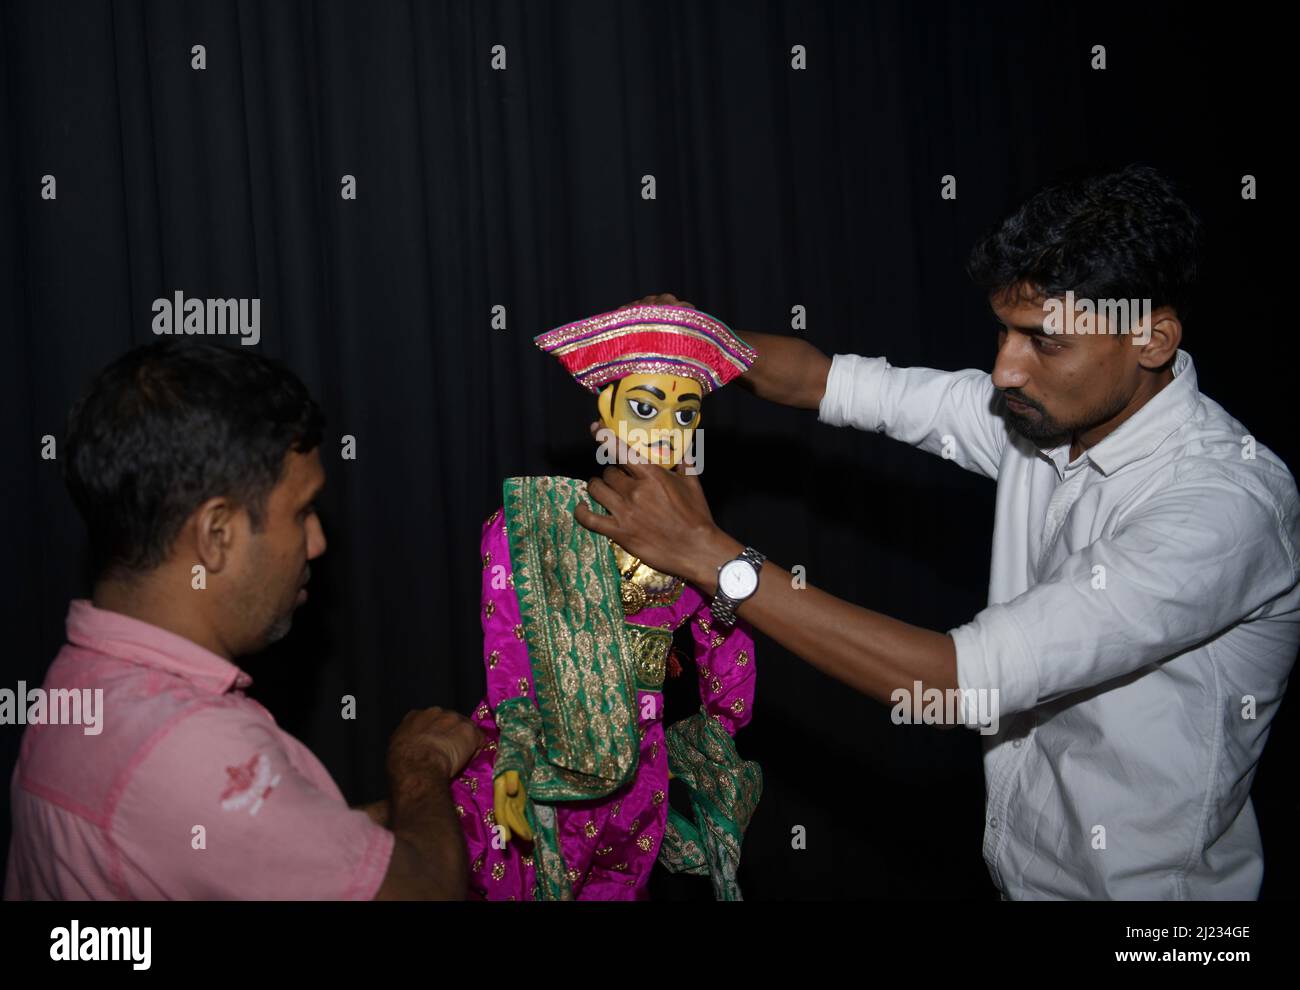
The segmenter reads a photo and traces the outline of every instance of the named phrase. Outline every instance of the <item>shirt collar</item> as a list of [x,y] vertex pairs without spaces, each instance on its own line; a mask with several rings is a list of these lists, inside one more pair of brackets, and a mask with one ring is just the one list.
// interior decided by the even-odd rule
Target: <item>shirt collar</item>
[[97,608],[87,599],[78,599],[71,602],[66,621],[67,639],[75,645],[119,659],[159,669],[183,678],[214,694],[222,694],[234,688],[245,688],[252,684],[251,677],[230,661],[181,636],[140,620],[113,611]]
[[[1102,440],[1084,452],[1074,466],[1085,460],[1091,462],[1102,474],[1107,476],[1133,462],[1149,456],[1180,426],[1189,418],[1199,398],[1195,368],[1189,353],[1179,348],[1173,366],[1174,378],[1135,413]],[[1039,452],[1053,463],[1062,478],[1068,466],[1071,443],[1067,442],[1057,447]]]

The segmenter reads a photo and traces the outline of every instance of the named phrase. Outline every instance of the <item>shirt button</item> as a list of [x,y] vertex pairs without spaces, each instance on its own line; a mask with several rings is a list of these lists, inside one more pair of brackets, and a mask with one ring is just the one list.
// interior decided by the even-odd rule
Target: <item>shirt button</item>
[[1023,739],[1018,738],[1012,741],[1013,748],[1019,749],[1023,743]]
[[992,817],[989,821],[989,826],[993,829],[997,829],[999,824],[998,819]]

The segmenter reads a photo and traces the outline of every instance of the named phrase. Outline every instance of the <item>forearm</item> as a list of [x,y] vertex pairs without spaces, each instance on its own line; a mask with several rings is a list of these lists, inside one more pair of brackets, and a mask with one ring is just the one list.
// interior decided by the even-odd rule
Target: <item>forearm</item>
[[820,406],[831,364],[831,358],[806,341],[797,337],[745,331],[742,337],[758,351],[758,357],[753,366],[737,380],[762,399],[797,408],[816,409]]
[[467,887],[468,867],[465,843],[450,791],[449,782],[444,776],[405,779],[395,783],[389,805],[391,828],[395,836],[393,858],[379,895],[380,899],[464,899]]
[[[943,690],[957,687],[955,643],[947,634],[914,626],[844,601],[814,587],[794,588],[791,574],[770,561],[764,564],[757,592],[739,607],[737,614],[800,658],[862,693],[888,703],[895,689],[914,690],[914,683]],[[697,548],[685,577],[710,598],[715,592],[718,565],[737,556],[745,547],[716,528],[693,543]]]

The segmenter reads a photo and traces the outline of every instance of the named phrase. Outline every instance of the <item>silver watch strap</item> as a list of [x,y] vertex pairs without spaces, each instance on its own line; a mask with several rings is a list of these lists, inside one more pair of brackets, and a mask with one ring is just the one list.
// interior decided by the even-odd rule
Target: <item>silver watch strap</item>
[[[745,599],[737,600],[724,593],[719,586],[716,590],[710,609],[716,623],[729,627],[733,625],[736,618],[735,611]],[[720,566],[719,575],[726,564],[738,560],[743,560],[753,567],[757,577],[761,576],[762,565],[766,559],[765,555],[751,547],[746,547],[738,556]]]

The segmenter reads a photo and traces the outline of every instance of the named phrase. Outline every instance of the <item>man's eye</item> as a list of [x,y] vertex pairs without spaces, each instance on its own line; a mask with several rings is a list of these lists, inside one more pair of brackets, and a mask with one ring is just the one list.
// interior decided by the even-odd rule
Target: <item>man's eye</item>
[[676,420],[679,425],[683,427],[689,426],[696,418],[698,411],[693,409],[681,409],[676,412]]
[[1056,351],[1061,349],[1061,344],[1043,337],[1035,336],[1033,339],[1036,347],[1041,350],[1048,351]]
[[649,403],[637,400],[629,400],[629,406],[634,415],[644,420],[648,420],[654,418],[657,413],[656,407]]
[[317,507],[314,502],[303,509],[300,513],[300,518],[305,520],[309,516],[314,515],[317,511]]

